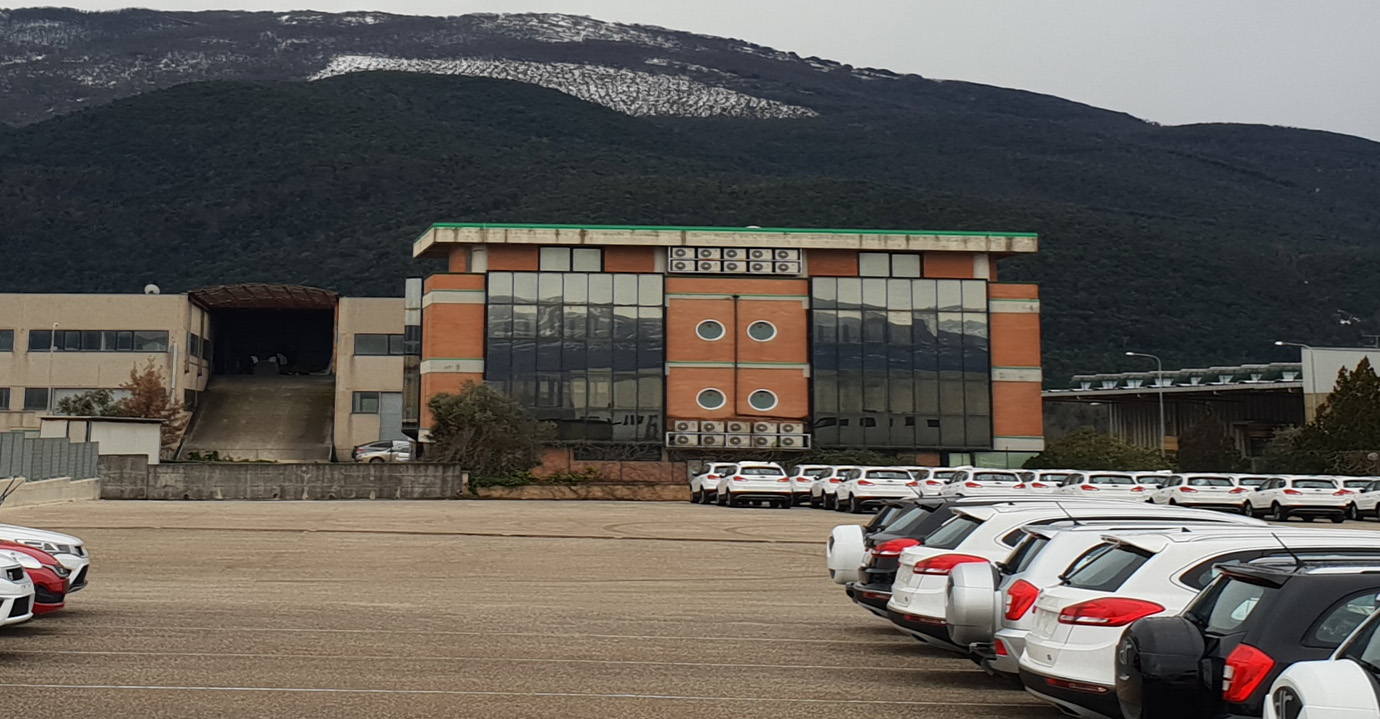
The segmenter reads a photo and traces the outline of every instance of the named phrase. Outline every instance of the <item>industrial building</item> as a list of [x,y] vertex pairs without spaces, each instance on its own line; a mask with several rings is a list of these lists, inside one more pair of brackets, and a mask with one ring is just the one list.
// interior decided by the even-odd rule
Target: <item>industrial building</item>
[[415,240],[414,257],[443,260],[447,269],[409,284],[404,345],[417,348],[406,356],[404,427],[426,441],[428,398],[479,381],[497,387],[558,428],[559,441],[580,459],[631,457],[660,459],[698,452],[757,454],[819,448],[866,448],[915,455],[917,462],[1015,466],[1043,448],[1039,303],[1036,285],[998,281],[999,259],[1038,250],[1034,234],[851,230],[440,223]]
[[352,446],[381,439],[401,438],[403,300],[399,298],[349,298],[319,289],[282,285],[243,284],[209,288],[182,294],[159,294],[152,286],[143,294],[0,294],[0,431],[39,432],[41,417],[53,413],[60,399],[95,389],[113,390],[118,398],[132,371],[152,360],[175,398],[187,407],[190,423],[177,453],[183,457],[196,453],[248,460],[327,461],[334,456],[348,457]]

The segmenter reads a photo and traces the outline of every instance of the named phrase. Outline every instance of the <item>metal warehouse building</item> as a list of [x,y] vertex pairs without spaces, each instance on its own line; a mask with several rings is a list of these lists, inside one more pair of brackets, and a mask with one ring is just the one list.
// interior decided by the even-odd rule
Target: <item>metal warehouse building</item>
[[648,460],[707,450],[722,454],[825,448],[866,448],[915,454],[918,461],[1013,466],[1043,448],[1039,303],[1036,285],[998,282],[998,259],[1038,250],[1034,234],[850,230],[442,223],[432,226],[414,242],[415,257],[445,260],[447,270],[409,284],[407,334],[418,353],[405,357],[404,426],[426,440],[428,398],[476,382],[489,382],[558,427],[560,440],[596,457],[598,447],[636,448]]

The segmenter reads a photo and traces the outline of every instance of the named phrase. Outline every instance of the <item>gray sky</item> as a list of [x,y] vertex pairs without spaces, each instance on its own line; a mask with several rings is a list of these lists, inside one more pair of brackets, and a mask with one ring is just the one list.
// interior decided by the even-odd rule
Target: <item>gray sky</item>
[[[1380,140],[1380,0],[451,0],[141,0],[140,6],[168,9],[377,10],[404,14],[454,15],[472,12],[561,12],[738,38],[807,56],[815,55],[852,64],[1043,92],[1169,124],[1200,122],[1249,122],[1329,130]],[[83,0],[74,5],[91,10],[125,6],[128,0]]]

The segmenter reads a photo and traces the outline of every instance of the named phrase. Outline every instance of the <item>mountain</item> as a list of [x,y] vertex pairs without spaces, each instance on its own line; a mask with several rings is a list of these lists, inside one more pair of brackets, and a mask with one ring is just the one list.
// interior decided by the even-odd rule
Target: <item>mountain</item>
[[1380,267],[1380,143],[1327,133],[1242,125],[1155,126],[1118,113],[1025,92],[857,69],[723,39],[560,16],[472,16],[438,19],[365,14],[0,11],[0,87],[13,128],[0,130],[0,291],[132,291],[152,281],[171,291],[234,281],[300,282],[358,294],[398,294],[403,276],[429,270],[408,260],[410,240],[434,220],[806,226],[1032,231],[1042,233],[1042,252],[1002,263],[1002,278],[1042,284],[1048,380],[1059,386],[1074,372],[1130,368],[1124,350],[1156,352],[1174,367],[1289,358],[1273,339],[1353,345],[1380,326],[1380,296],[1371,289]]

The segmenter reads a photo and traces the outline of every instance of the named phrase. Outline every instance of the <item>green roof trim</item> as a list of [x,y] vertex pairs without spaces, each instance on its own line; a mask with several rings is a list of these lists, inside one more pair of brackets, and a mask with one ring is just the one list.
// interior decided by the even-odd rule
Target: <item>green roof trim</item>
[[833,229],[750,227],[674,226],[639,225],[594,225],[560,224],[484,223],[443,223],[433,223],[429,229],[447,228],[496,229],[540,229],[614,231],[659,231],[704,232],[766,233],[817,234],[866,234],[911,236],[915,235],[964,236],[1038,237],[1038,233],[907,230],[857,229]]

